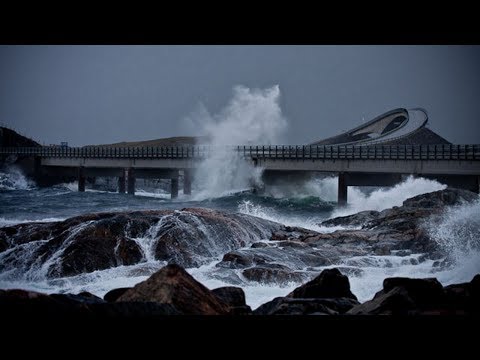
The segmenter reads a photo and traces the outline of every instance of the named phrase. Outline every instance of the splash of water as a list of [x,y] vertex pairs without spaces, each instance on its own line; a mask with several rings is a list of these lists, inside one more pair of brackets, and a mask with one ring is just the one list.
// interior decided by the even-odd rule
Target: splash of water
[[[236,86],[233,90],[233,97],[223,110],[213,116],[203,107],[190,116],[187,120],[196,127],[196,131],[206,134],[210,142],[210,146],[217,147],[228,145],[259,144],[272,144],[278,141],[280,136],[286,129],[287,123],[281,112],[279,104],[280,92],[278,85],[265,89],[252,89],[242,86]],[[233,151],[211,151],[207,157],[200,165],[195,174],[195,182],[200,191],[195,193],[194,200],[200,200],[217,197],[229,192],[245,190],[260,182],[261,169],[255,168],[244,160],[239,154]]]
[[442,215],[440,222],[434,221],[427,224],[427,230],[430,236],[435,240],[448,256],[448,260],[452,262],[451,267],[440,272],[439,277],[444,281],[449,283],[466,281],[470,281],[474,274],[480,273],[480,199],[472,203],[447,208]]
[[6,168],[2,171],[0,171],[0,190],[30,190],[35,188],[35,183],[32,181],[26,178],[22,171],[17,166],[11,165]]
[[[349,187],[349,203],[347,207],[335,208],[329,215],[327,212],[319,213],[308,216],[304,214],[297,216],[289,214],[287,215],[279,213],[275,208],[261,205],[252,200],[242,201],[238,207],[238,211],[242,213],[262,218],[267,220],[279,222],[286,225],[303,227],[312,230],[322,232],[330,232],[342,229],[356,229],[349,227],[323,227],[318,224],[328,217],[331,218],[353,214],[365,210],[374,210],[379,211],[396,206],[401,206],[404,200],[420,194],[431,192],[444,189],[446,186],[435,181],[422,178],[418,178],[408,177],[405,181],[393,187],[379,189],[367,194],[357,187]],[[329,177],[322,179],[314,179],[307,182],[301,186],[297,186],[295,190],[289,189],[270,189],[270,195],[281,198],[285,195],[285,191],[291,196],[293,190],[297,198],[312,196],[317,197],[323,201],[336,202],[338,185],[338,177]]]
[[[396,206],[401,206],[404,200],[422,194],[445,189],[447,186],[436,181],[418,177],[409,176],[402,182],[392,187],[381,188],[368,193],[362,191],[362,188],[352,186],[348,188],[348,204],[346,207],[338,208],[331,214],[331,217],[346,216],[362,211],[369,210],[374,210],[379,211]],[[304,187],[305,190],[320,197],[326,201],[337,201],[338,181],[338,177],[332,177],[319,180],[313,180],[307,183]]]

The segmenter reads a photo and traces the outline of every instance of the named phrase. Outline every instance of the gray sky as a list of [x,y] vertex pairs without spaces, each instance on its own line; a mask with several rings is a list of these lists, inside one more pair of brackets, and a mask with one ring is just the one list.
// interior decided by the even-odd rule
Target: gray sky
[[191,135],[183,126],[183,120],[202,102],[211,113],[218,112],[232,96],[232,87],[236,85],[263,88],[278,84],[281,92],[281,108],[290,125],[285,143],[292,144],[306,143],[340,133],[395,107],[424,107],[429,112],[430,128],[454,143],[480,143],[480,46],[0,46],[0,123],[47,144],[67,141],[72,145],[79,145],[151,139],[170,136]]

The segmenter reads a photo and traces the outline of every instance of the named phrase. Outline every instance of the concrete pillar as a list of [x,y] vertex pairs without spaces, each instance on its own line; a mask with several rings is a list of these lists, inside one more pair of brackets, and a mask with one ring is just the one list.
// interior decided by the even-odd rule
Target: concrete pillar
[[191,189],[192,175],[191,170],[184,170],[184,194],[189,195],[191,194]]
[[343,206],[347,204],[347,198],[348,188],[345,176],[345,173],[341,172],[338,176],[338,204],[339,206]]
[[126,189],[125,186],[125,173],[123,170],[123,176],[118,177],[118,192],[124,194]]
[[171,199],[174,199],[178,197],[179,183],[178,178],[172,178],[171,181]]
[[41,161],[41,157],[37,156],[38,157],[34,157],[34,174],[33,176],[36,181],[39,181],[41,178],[42,174]]
[[127,171],[127,190],[128,194],[134,195],[135,193],[135,175],[134,170],[133,168],[129,168]]
[[85,190],[85,182],[86,180],[84,172],[84,167],[79,167],[78,170],[78,191],[80,192],[84,192]]

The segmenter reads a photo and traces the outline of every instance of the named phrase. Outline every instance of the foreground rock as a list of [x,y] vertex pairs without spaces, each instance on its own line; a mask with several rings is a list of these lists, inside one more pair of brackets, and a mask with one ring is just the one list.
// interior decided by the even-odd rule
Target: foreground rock
[[323,271],[313,280],[297,288],[285,297],[279,297],[261,306],[255,310],[255,315],[332,315],[343,314],[359,303],[355,295],[351,292],[348,277],[344,275],[337,269],[328,269]]
[[47,321],[54,319],[62,320],[69,319],[83,320],[103,318],[149,318],[162,317],[166,315],[180,315],[179,311],[169,304],[162,304],[150,302],[134,303],[106,303],[100,300],[93,300],[83,296],[68,294],[56,294],[48,295],[32,291],[20,290],[0,290],[0,316],[2,320],[25,321],[30,321],[38,319]]
[[455,315],[480,314],[480,275],[476,275],[470,283],[451,285],[444,288],[435,278],[423,279],[395,278],[388,278],[384,280],[383,289],[375,295],[373,299],[351,309],[347,314],[354,315]]
[[220,287],[222,288],[213,289],[212,292],[215,297],[224,303],[229,307],[229,315],[246,315],[252,313],[251,307],[246,304],[245,295],[243,289],[236,287]]
[[177,265],[168,265],[157,272],[145,281],[128,290],[115,301],[118,302],[155,302],[163,304],[171,304],[183,314],[196,315],[220,315],[228,313],[228,306],[208,289],[196,280],[181,267]]
[[[28,271],[51,278],[55,277],[70,276],[123,265],[130,265],[145,261],[146,256],[145,251],[151,251],[155,259],[179,264],[186,267],[194,267],[210,262],[212,258],[262,239],[269,238],[273,232],[281,228],[280,224],[241,214],[229,214],[213,210],[197,208],[178,211],[142,211],[115,213],[102,213],[79,216],[61,222],[20,224],[15,226],[0,228],[0,272],[8,270],[22,274]],[[143,245],[146,241],[153,244],[152,248]]]
[[[167,315],[252,315],[251,308],[245,303],[245,294],[241,288],[231,287],[222,287],[211,291],[197,281],[178,265],[167,265],[145,281],[132,288],[113,290],[105,298],[114,297],[123,292],[114,302],[107,302],[89,293],[49,295],[27,290],[0,290],[0,318],[18,321],[30,320],[71,319],[79,320],[99,318],[161,318]],[[348,278],[337,269],[324,270],[313,280],[297,288],[285,297],[278,297],[262,305],[254,311],[253,315],[446,315],[480,315],[480,274],[476,275],[471,282],[451,285],[444,287],[435,279],[388,278],[384,280],[383,289],[371,300],[360,305],[350,290]]]
[[350,286],[348,277],[342,274],[338,269],[334,268],[335,269],[327,269],[321,272],[319,276],[305,284],[297,288],[286,297],[295,298],[341,298],[343,297],[357,300],[357,298],[350,290]]

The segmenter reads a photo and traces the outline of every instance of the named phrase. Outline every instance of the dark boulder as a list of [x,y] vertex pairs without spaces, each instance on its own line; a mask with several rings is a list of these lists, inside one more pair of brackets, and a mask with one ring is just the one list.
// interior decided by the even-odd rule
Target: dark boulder
[[241,315],[250,314],[252,311],[250,307],[246,303],[244,290],[238,287],[220,287],[222,288],[213,289],[212,292],[217,299],[228,305],[230,309],[229,313],[232,315]]
[[247,280],[261,283],[266,284],[274,284],[283,285],[291,282],[295,282],[297,283],[305,279],[303,274],[296,272],[286,266],[278,264],[265,264],[243,270],[242,274]]
[[437,191],[418,195],[414,197],[408,199],[403,202],[403,207],[424,208],[435,208],[454,205],[461,205],[462,203],[474,201],[478,199],[478,195],[473,192],[467,190],[454,188],[449,188]]
[[[13,250],[3,256],[0,265],[0,271],[25,272],[40,269],[44,263],[50,264],[47,269],[42,269],[47,277],[53,278],[67,276],[124,265],[133,265],[145,260],[146,255],[184,266],[195,267],[211,262],[212,258],[269,237],[272,232],[280,228],[280,224],[242,214],[230,214],[208,209],[197,208],[178,211],[166,210],[157,210],[91,214],[74,217],[61,222],[39,223],[26,223],[0,229],[0,250]],[[152,253],[144,254],[140,243],[146,238],[154,245],[149,249]]]
[[94,296],[83,294],[74,295],[72,294],[55,294],[49,295],[31,291],[19,290],[0,290],[0,317],[4,320],[10,320],[15,322],[39,320],[43,321],[60,320],[73,320],[78,321],[108,318],[146,318],[150,319],[157,316],[161,317],[167,315],[177,315],[181,313],[171,304],[160,304],[153,302],[108,303]]
[[128,290],[115,301],[118,302],[156,302],[164,304],[170,304],[183,314],[198,315],[219,315],[228,313],[228,306],[220,300],[207,288],[197,281],[180,266],[172,264],[166,266],[151,276],[151,277]]
[[297,288],[286,296],[292,298],[339,298],[343,297],[357,300],[356,296],[350,291],[350,284],[347,276],[341,274],[341,273],[337,268],[323,270],[317,277],[305,284]]
[[334,315],[343,314],[359,303],[359,302],[351,298],[300,298],[278,297],[271,301],[262,305],[254,311],[254,315],[308,315],[313,314]]
[[383,283],[383,289],[375,295],[373,299],[355,307],[348,312],[348,314],[363,315],[367,314],[380,315],[397,315],[420,314],[434,314],[445,313],[446,309],[446,300],[444,291],[442,286],[435,278],[421,279],[399,278],[386,278]]
[[111,290],[104,295],[103,299],[107,302],[114,302],[128,290],[132,288],[129,287],[124,287],[126,288],[118,288]]
[[480,274],[477,274],[470,283],[455,284],[444,287],[445,292],[446,302],[451,310],[455,314],[480,314]]
[[253,254],[249,253],[244,253],[237,251],[231,251],[224,255],[221,262],[216,265],[218,267],[225,267],[234,269],[245,268],[253,265]]
[[377,211],[368,210],[366,211],[362,211],[358,213],[346,216],[338,217],[324,221],[320,224],[323,226],[361,226],[378,217],[380,213]]

